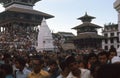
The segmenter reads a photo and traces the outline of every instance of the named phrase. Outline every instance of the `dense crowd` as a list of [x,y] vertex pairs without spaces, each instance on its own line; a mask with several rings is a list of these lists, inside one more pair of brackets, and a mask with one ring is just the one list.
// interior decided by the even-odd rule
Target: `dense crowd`
[[112,47],[108,52],[104,51],[102,51],[97,54],[96,54],[93,52],[90,53],[86,55],[84,54],[76,54],[72,52],[71,53],[63,52],[56,53],[54,52],[36,52],[38,51],[32,52],[6,52],[1,52],[0,55],[0,78],[120,78],[120,73],[119,75],[120,69],[120,59],[117,55],[117,54],[116,50]]
[[36,44],[36,41],[37,37],[36,37],[38,33],[38,32],[37,28],[35,32],[35,30],[32,30],[32,28],[26,29],[23,27],[24,28],[21,27],[17,29],[14,29],[14,32],[13,29],[7,29],[4,31],[0,32],[0,50],[7,50],[9,52],[13,52],[13,50],[20,51],[21,50],[28,51],[32,46]]

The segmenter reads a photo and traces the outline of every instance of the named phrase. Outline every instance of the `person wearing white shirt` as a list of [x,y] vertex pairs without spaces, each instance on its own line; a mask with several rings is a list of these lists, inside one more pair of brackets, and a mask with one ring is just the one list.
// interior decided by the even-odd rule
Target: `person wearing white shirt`
[[18,70],[16,72],[16,78],[27,78],[29,73],[32,71],[30,71],[26,68],[25,67],[22,71]]
[[81,78],[81,70],[80,70],[77,62],[76,61],[75,57],[73,56],[68,56],[70,57],[66,58],[66,62],[68,67],[70,70],[70,72],[66,78]]
[[15,65],[18,70],[16,70],[15,74],[15,78],[27,78],[29,73],[32,72],[25,67],[26,63],[25,59],[22,57],[17,57],[15,61]]

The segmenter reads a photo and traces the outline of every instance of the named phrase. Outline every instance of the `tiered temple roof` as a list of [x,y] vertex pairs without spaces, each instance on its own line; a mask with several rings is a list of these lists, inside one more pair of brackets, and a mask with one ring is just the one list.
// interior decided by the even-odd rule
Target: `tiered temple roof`
[[76,40],[83,39],[92,39],[93,38],[97,39],[106,38],[100,35],[95,34],[83,33],[85,34],[81,34],[73,38]]
[[84,16],[77,18],[83,22],[91,22],[93,18],[94,19],[96,18],[92,16],[89,16],[87,13],[87,11]]
[[[85,15],[77,19],[80,19],[82,21],[82,24],[79,25],[72,28],[73,29],[77,30],[77,35],[81,35],[82,34],[82,35],[85,34],[87,38],[87,35],[86,34],[88,34],[89,35],[88,37],[90,36],[89,34],[91,34],[92,33],[92,35],[97,35],[97,30],[99,28],[102,28],[101,26],[91,23],[92,19],[96,18],[92,16],[89,16],[86,12]],[[94,33],[94,34],[93,34]],[[82,37],[82,36],[81,36]]]
[[73,29],[77,29],[75,30],[86,27],[99,28],[103,28],[101,26],[91,23],[92,19],[96,18],[91,16],[89,16],[86,12],[85,15],[79,18],[77,18],[83,22],[83,23],[79,25],[72,28]]
[[39,1],[42,1],[40,0],[0,0],[0,3],[3,4],[4,7],[7,7],[13,4],[19,4],[31,6],[34,6],[35,3]]
[[46,13],[41,12],[36,10],[25,9],[13,7],[9,9],[6,11],[11,11],[15,12],[24,13],[33,14],[40,15],[47,19],[48,18],[50,18],[55,17],[51,15]]
[[103,28],[100,26],[89,22],[85,22],[71,29],[77,29],[75,30],[79,29],[83,27],[88,27],[99,28]]
[[104,37],[100,35],[98,35],[97,30],[99,28],[103,28],[101,26],[91,23],[92,19],[96,18],[91,16],[89,16],[86,12],[85,15],[79,18],[78,19],[82,21],[82,24],[79,25],[73,28],[71,28],[77,30],[77,37],[76,35],[73,39],[75,45],[76,43],[76,47],[80,49],[84,49],[82,50],[86,49],[85,50],[89,48],[94,49],[100,48],[101,46],[101,42]]

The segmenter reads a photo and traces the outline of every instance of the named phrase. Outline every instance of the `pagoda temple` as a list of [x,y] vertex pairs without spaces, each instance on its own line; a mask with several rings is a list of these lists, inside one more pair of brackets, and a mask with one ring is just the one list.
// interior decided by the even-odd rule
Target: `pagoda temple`
[[42,1],[40,0],[0,0],[0,2],[3,6],[5,9],[5,11],[1,12],[0,15],[0,51],[2,48],[2,50],[6,49],[5,50],[13,49],[22,50],[27,50],[27,51],[31,49],[30,47],[32,47],[37,44],[38,31],[38,26],[42,25],[41,24],[41,22],[43,18],[48,19],[53,17],[55,17],[49,14],[38,11],[33,9],[33,7],[38,1]]
[[79,25],[74,27],[75,28],[71,28],[77,30],[77,35],[78,36],[74,37],[73,41],[74,39],[74,44],[76,45],[77,49],[84,50],[89,50],[87,49],[92,50],[90,49],[94,50],[93,49],[101,48],[101,45],[103,36],[99,35],[98,34],[97,29],[99,28],[103,28],[101,26],[91,23],[92,19],[96,18],[92,16],[89,16],[86,12],[85,15],[77,19],[82,21],[82,24]]

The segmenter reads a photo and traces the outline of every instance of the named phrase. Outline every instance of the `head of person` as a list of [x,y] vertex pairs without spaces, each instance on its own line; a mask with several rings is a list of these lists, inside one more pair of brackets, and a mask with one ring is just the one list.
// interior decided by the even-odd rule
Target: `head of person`
[[22,57],[18,57],[20,56],[16,57],[15,61],[15,65],[17,69],[18,68],[21,72],[23,70],[26,65],[26,60]]
[[87,68],[87,63],[85,61],[81,60],[79,60],[78,63],[79,68]]
[[6,64],[9,64],[10,63],[11,55],[8,53],[4,53],[3,55],[3,59]]
[[5,76],[10,75],[14,74],[13,73],[13,69],[11,65],[9,64],[2,64],[0,67],[0,69],[3,73]]
[[108,56],[107,52],[103,51],[104,52],[100,52],[98,55],[98,60],[100,63],[101,64],[106,64],[108,60]]
[[62,72],[63,72],[69,69],[65,61],[63,61],[59,63],[60,68]]
[[90,53],[88,56],[88,62],[91,64],[95,63],[97,60],[97,55],[94,53]]
[[41,56],[40,55],[36,55],[32,57],[34,58],[31,59],[32,61],[33,66],[32,64],[33,69],[33,72],[38,73],[40,72],[44,65],[44,62]]
[[107,65],[102,65],[98,70],[96,76],[96,78],[120,78],[120,73],[119,75],[120,69],[120,64],[105,64]]
[[117,52],[115,48],[112,46],[111,47],[108,53],[108,55],[109,60],[110,60],[115,56],[117,56]]
[[108,57],[110,61],[114,56],[117,56],[117,52],[110,51],[108,54]]
[[78,62],[76,60],[74,56],[70,56],[68,57],[67,57],[65,61],[70,70],[73,71],[79,68]]
[[81,70],[79,68],[78,62],[76,60],[74,56],[70,56],[65,59],[67,60],[65,60],[68,67],[70,71],[70,73],[71,71],[73,75],[77,77],[80,77],[81,75]]
[[98,62],[97,62],[93,64],[90,69],[91,75],[93,78],[96,78],[96,74],[98,70],[101,66],[102,65]]
[[54,72],[58,69],[58,65],[56,61],[54,60],[50,60],[48,64],[49,64],[50,70],[50,72]]
[[61,72],[60,73],[65,77],[67,77],[70,71],[65,61],[63,61],[59,63],[59,65]]

